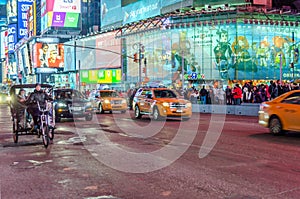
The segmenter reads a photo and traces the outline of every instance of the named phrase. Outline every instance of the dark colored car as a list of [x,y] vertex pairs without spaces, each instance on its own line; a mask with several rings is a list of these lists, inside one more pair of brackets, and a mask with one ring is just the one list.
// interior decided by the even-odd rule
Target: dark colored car
[[61,118],[85,118],[86,121],[91,121],[93,117],[93,111],[91,102],[84,97],[78,90],[74,89],[55,89],[54,92],[54,102],[55,118],[56,122],[60,122]]

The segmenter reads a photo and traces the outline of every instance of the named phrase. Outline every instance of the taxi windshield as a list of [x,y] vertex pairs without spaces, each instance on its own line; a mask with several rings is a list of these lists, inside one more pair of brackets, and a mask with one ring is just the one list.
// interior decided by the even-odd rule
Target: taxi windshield
[[155,97],[158,98],[177,98],[176,94],[171,90],[155,90],[154,93]]
[[116,92],[112,91],[107,91],[103,92],[100,92],[100,96],[103,97],[119,97],[119,96]]

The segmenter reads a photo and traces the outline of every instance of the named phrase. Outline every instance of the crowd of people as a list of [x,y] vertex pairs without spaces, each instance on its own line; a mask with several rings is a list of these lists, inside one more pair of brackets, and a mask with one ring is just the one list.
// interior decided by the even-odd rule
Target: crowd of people
[[185,98],[190,100],[194,104],[198,103],[203,104],[216,104],[239,105],[242,103],[260,103],[274,99],[282,94],[292,90],[299,90],[299,84],[288,82],[283,83],[279,80],[274,81],[272,80],[267,84],[262,84],[254,85],[251,81],[244,83],[244,85],[235,84],[234,86],[227,85],[225,89],[223,86],[210,86],[206,90],[205,85],[200,89],[193,87],[190,89],[185,89],[184,94]]

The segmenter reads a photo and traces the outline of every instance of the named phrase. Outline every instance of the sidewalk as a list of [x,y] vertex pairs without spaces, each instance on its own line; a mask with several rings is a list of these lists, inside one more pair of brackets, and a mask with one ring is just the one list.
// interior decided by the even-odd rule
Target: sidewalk
[[192,104],[192,111],[194,112],[207,113],[226,114],[238,115],[253,116],[258,116],[258,113],[260,104],[256,103],[244,103],[246,104],[236,105],[228,105],[208,104],[205,105],[201,104]]

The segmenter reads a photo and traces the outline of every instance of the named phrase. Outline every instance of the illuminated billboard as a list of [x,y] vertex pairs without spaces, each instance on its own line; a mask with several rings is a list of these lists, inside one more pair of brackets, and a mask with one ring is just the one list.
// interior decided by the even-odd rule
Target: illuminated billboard
[[8,53],[14,53],[15,47],[16,42],[17,44],[17,24],[9,24],[8,27],[8,36],[7,40],[8,46]]
[[119,38],[115,38],[115,32],[108,32],[110,33],[105,33],[100,35],[96,37],[96,68],[120,68],[121,66],[121,39]]
[[248,3],[244,0],[229,0],[231,1],[225,0],[194,0],[194,7],[205,7],[205,5],[216,5],[227,4],[229,3],[231,5],[240,5]]
[[7,0],[7,13],[8,23],[16,23],[17,21],[17,0]]
[[[299,28],[294,26],[290,26],[255,24],[234,23],[230,24],[223,23],[213,27],[202,22],[200,26],[172,29],[162,32],[151,33],[151,37],[144,35],[137,40],[137,36],[128,36],[126,39],[126,51],[128,55],[132,55],[136,52],[135,43],[140,42],[145,46],[145,58],[147,58],[147,76],[152,80],[170,80],[175,81],[180,80],[181,74],[184,71],[186,79],[227,80],[257,80],[280,79],[280,68],[282,68],[282,78],[288,80],[300,78],[300,65],[299,52],[300,46],[299,42],[300,34]],[[134,63],[132,59],[128,59],[127,80],[137,80],[139,72],[138,63]],[[181,68],[184,62],[184,70]]]
[[78,28],[79,26],[79,21],[81,10],[81,1],[79,0],[42,0],[41,3],[41,14],[42,32],[48,28],[49,27],[54,27],[73,28]]
[[106,84],[117,83],[121,83],[122,78],[122,74],[121,69],[109,69],[107,70],[81,70],[80,73],[80,82],[88,84]]
[[7,4],[7,0],[0,0],[0,5],[6,5]]
[[110,25],[115,24],[118,22],[122,22],[122,15],[121,0],[102,0],[101,9],[101,26],[104,27]]
[[56,44],[40,43],[36,43],[34,47],[34,67],[37,68],[63,68],[64,66],[64,48],[63,44]]
[[36,5],[35,0],[32,5],[31,5],[27,11],[27,29],[28,37],[35,36],[36,34],[36,23],[35,25],[36,17]]
[[28,20],[28,16],[27,16],[29,8],[33,5],[33,1],[35,0],[18,0],[18,38],[21,39],[26,36],[27,36]]
[[128,5],[123,7],[122,6],[123,20],[123,24],[125,24],[137,21],[155,16],[160,15],[161,3],[161,1],[159,0],[142,0],[144,1],[139,1]]

